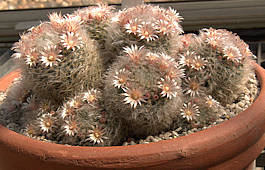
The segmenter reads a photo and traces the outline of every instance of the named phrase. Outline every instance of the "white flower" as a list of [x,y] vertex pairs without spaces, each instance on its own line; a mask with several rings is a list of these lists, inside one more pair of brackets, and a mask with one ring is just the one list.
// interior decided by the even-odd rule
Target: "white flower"
[[202,71],[205,67],[205,65],[207,61],[199,56],[197,55],[195,55],[191,63],[190,64],[192,68],[198,71]]
[[75,116],[76,112],[75,114],[75,108],[71,106],[70,106],[69,102],[65,104],[64,105],[62,108],[61,112],[60,113],[62,118],[65,119],[66,117],[70,117]]
[[35,49],[31,49],[29,53],[29,54],[26,55],[26,65],[27,63],[30,67],[35,66],[39,59],[39,53],[36,52]]
[[92,89],[88,91],[83,94],[83,98],[82,96],[83,101],[85,101],[90,104],[91,104],[98,100],[99,96],[100,96],[100,92],[99,91],[95,89]]
[[80,100],[70,99],[72,100],[67,101],[69,102],[64,103],[63,107],[62,108],[60,113],[62,118],[65,119],[67,117],[74,117],[76,115],[76,111],[75,110],[81,107],[81,103],[82,104]]
[[95,19],[99,21],[101,21],[108,18],[111,14],[111,10],[114,8],[105,4],[102,4],[98,3],[98,5],[97,3],[98,7],[88,8],[90,9],[89,13],[91,17],[91,19]]
[[174,58],[173,58],[170,56],[164,53],[161,53],[159,56],[160,60],[158,64],[159,64],[160,68],[160,69],[165,70],[166,70],[171,67],[174,67],[174,60],[175,62]]
[[205,28],[201,30],[203,31],[203,33],[209,38],[215,38],[220,36],[220,32],[219,34],[218,30],[211,28],[207,29]]
[[125,89],[125,86],[128,78],[128,74],[125,69],[122,69],[117,72],[118,71],[116,71],[113,82],[114,87]]
[[78,15],[68,15],[70,14],[64,16],[64,24],[62,30],[59,31],[66,32],[70,32],[77,33],[78,31],[79,29],[80,31],[81,25],[84,22],[80,19],[82,18]]
[[162,97],[166,97],[170,99],[172,99],[172,97],[176,97],[179,92],[180,87],[178,86],[176,81],[175,80],[171,80],[167,75],[165,79],[161,78],[161,80],[162,81],[158,82],[158,86],[162,91],[161,93]]
[[131,107],[136,108],[136,107],[138,104],[141,105],[141,102],[145,102],[144,100],[144,96],[142,91],[139,89],[133,88],[135,89],[124,89],[125,93],[122,93],[123,96],[126,96],[124,100],[126,104],[127,104],[127,103],[131,105]]
[[18,53],[11,54],[13,55],[10,57],[15,57],[13,58],[20,59],[22,56],[22,54],[18,52]]
[[177,11],[178,10],[176,10],[172,8],[170,6],[168,10],[166,10],[167,15],[169,15],[170,16],[175,18],[173,19],[177,22],[181,22],[179,21],[183,20],[183,16],[182,18]]
[[158,37],[155,33],[156,33],[156,31],[154,27],[154,24],[153,24],[149,22],[142,22],[137,31],[140,37],[140,39],[145,39],[147,42],[152,41],[159,38]]
[[41,56],[42,54],[41,59],[42,63],[47,67],[52,67],[53,65],[57,65],[59,60],[60,63],[62,55],[60,55],[61,50],[59,50],[57,46],[53,45],[55,46],[49,46],[43,49],[45,50],[41,51]]
[[64,130],[64,132],[67,134],[65,135],[71,136],[75,136],[73,135],[77,134],[78,130],[78,125],[76,121],[70,120],[72,121],[65,121],[66,124],[63,126]]
[[219,102],[212,98],[213,97],[209,95],[209,97],[208,95],[205,99],[205,103],[209,106],[208,107],[212,108],[210,107],[215,107],[220,104],[219,103]]
[[83,104],[81,97],[77,96],[75,97],[69,101],[68,102],[69,106],[75,109],[76,109],[80,108]]
[[194,59],[196,55],[194,51],[190,52],[191,51],[186,51],[184,54],[180,55],[179,65],[180,64],[182,66],[186,66],[190,68],[192,67],[192,64]]
[[81,49],[79,48],[83,45],[82,43],[82,39],[76,32],[76,34],[72,32],[66,32],[68,33],[64,34],[59,38],[61,38],[61,42],[64,44],[62,44],[64,48],[65,47],[68,51],[70,49],[74,51],[77,49]]
[[194,116],[199,116],[199,112],[200,114],[198,106],[196,104],[192,104],[190,101],[188,104],[184,103],[183,108],[179,111],[181,111],[181,115],[189,121],[193,120],[196,117]]
[[172,24],[171,26],[170,23],[164,20],[160,20],[155,23],[155,28],[157,31],[159,33],[163,35],[164,35],[168,36],[173,34],[175,33],[175,29],[172,28]]
[[231,61],[235,63],[239,63],[241,61],[242,57],[242,56],[238,48],[233,46],[227,46],[223,48],[224,57],[229,61]]
[[185,69],[183,69],[180,65],[176,64],[173,66],[175,66],[174,70],[175,74],[176,75],[172,77],[175,78],[177,77],[178,78],[184,78],[185,76]]
[[220,37],[211,37],[213,38],[208,38],[206,39],[206,43],[208,43],[211,47],[216,48],[220,46],[222,46],[222,38]]
[[65,20],[61,14],[60,12],[59,14],[54,12],[55,13],[53,13],[49,15],[49,19],[51,24],[54,28],[58,29],[62,28],[65,22]]
[[143,53],[143,47],[142,45],[139,49],[137,45],[131,45],[131,49],[130,47],[125,47],[123,48],[125,53],[127,53],[132,60],[134,61],[138,61],[142,55]]
[[38,131],[37,127],[33,124],[27,124],[26,127],[25,131],[27,136],[34,137],[32,136],[36,135],[37,131]]
[[199,81],[197,77],[192,78],[188,77],[189,78],[185,79],[184,83],[185,87],[185,90],[186,94],[190,95],[191,97],[200,96],[202,95],[203,91],[202,82],[200,80]]
[[202,29],[203,32],[202,33],[205,39],[206,43],[207,43],[213,47],[214,48],[216,48],[218,46],[223,45],[219,43],[222,43],[222,38],[221,38],[222,36],[220,32],[218,32],[218,30],[211,28],[209,29]]
[[146,59],[151,63],[156,63],[159,59],[159,55],[155,53],[149,52],[146,54]]
[[93,128],[88,131],[90,133],[89,136],[88,140],[92,142],[94,143],[92,144],[97,144],[104,143],[104,139],[106,139],[108,138],[103,135],[105,134],[104,130],[101,129],[97,127],[93,126],[91,127]]
[[52,129],[55,125],[54,126],[55,121],[53,116],[51,115],[53,114],[46,113],[48,114],[43,114],[39,120],[40,120],[40,125],[41,129],[43,132],[47,132],[47,133],[51,131],[52,131]]
[[131,34],[131,33],[136,35],[137,34],[138,26],[139,28],[138,24],[139,24],[137,19],[133,19],[135,20],[131,20],[126,24],[125,24],[124,28],[125,28],[127,33]]

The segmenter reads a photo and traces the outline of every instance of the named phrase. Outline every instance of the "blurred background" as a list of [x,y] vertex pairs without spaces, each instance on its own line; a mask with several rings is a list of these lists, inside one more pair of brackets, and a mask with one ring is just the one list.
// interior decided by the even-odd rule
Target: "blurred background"
[[[154,4],[166,8],[171,7],[177,9],[180,14],[184,17],[184,21],[182,24],[185,32],[195,32],[202,28],[207,28],[211,27],[216,28],[226,28],[236,33],[249,44],[252,51],[257,57],[257,62],[265,68],[265,0],[145,0],[146,3]],[[38,25],[42,19],[42,21],[47,20],[47,15],[52,12],[70,13],[79,8],[97,4],[101,2],[107,3],[119,9],[122,8],[122,3],[132,3],[140,0],[92,0],[0,0],[0,57],[0,76],[6,73],[6,70],[10,70],[10,67],[14,65],[6,62],[12,52],[9,50],[13,43],[19,39],[19,34],[35,25]],[[3,69],[2,64],[6,64]]]
[[[145,0],[144,2],[161,6],[166,8],[170,7],[176,9],[184,19],[182,25],[186,33],[196,33],[199,29],[212,27],[215,28],[224,28],[236,33],[245,41],[249,44],[252,51],[257,57],[257,62],[265,68],[265,0]],[[41,20],[43,21],[48,19],[47,15],[53,12],[70,13],[79,8],[94,5],[101,2],[106,3],[118,9],[132,5],[134,3],[144,1],[142,0],[85,0],[0,0],[0,77],[17,68],[10,56],[13,54],[10,48],[14,42],[18,41],[19,35],[31,27],[39,24]],[[265,166],[265,155],[264,151],[256,161],[256,166],[261,168]]]

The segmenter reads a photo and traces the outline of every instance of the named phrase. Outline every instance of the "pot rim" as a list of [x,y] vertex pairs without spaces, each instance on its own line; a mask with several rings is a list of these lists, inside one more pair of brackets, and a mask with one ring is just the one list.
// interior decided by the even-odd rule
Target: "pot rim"
[[[260,94],[251,106],[231,119],[207,129],[185,136],[178,137],[178,138],[151,143],[126,146],[94,147],[80,146],[71,146],[45,142],[30,138],[12,131],[0,125],[0,144],[10,148],[14,152],[21,150],[20,154],[25,155],[30,155],[46,161],[56,162],[60,164],[76,164],[78,161],[78,166],[100,168],[136,168],[144,165],[145,166],[173,165],[180,168],[196,167],[199,168],[206,166],[212,166],[226,161],[245,150],[259,141],[265,132],[265,109],[263,108],[265,105],[265,70],[257,64],[255,64],[255,70],[261,85]],[[1,78],[0,82],[5,79]],[[265,147],[264,141],[263,147]]]

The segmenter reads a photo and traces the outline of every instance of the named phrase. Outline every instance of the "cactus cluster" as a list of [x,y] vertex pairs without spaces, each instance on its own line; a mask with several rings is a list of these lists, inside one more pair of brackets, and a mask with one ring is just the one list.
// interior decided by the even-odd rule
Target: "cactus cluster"
[[147,48],[157,51],[157,47],[168,52],[169,42],[172,38],[173,39],[183,32],[182,27],[179,25],[183,18],[179,14],[177,11],[171,8],[167,9],[159,8],[158,6],[144,5],[141,5],[134,7],[117,12],[112,18],[110,23],[108,29],[109,34],[107,42],[107,47],[111,48],[112,51],[118,55],[122,48],[126,46],[130,46],[133,44],[140,46],[144,46]]
[[[124,54],[118,58],[117,62],[112,65],[110,70],[107,72],[107,76],[105,84],[104,95],[106,110],[110,111],[116,117],[122,120],[126,125],[131,127],[130,135],[145,136],[151,133],[158,133],[164,130],[168,130],[176,116],[176,113],[181,106],[183,101],[182,100],[183,96],[181,88],[181,79],[184,75],[184,71],[180,68],[173,58],[164,53],[154,53],[142,47],[134,45],[130,47],[124,47]],[[120,101],[124,101],[122,105]]]
[[[85,8],[68,15],[63,15],[54,13],[49,16],[50,20],[30,29],[22,35],[20,40],[13,47],[15,52],[14,57],[18,59],[22,69],[22,76],[19,83],[10,88],[6,102],[16,101],[13,105],[16,110],[16,121],[21,120],[26,135],[35,137],[42,136],[46,139],[66,144],[96,146],[105,146],[118,145],[128,138],[143,138],[150,135],[155,135],[177,127],[202,126],[208,125],[216,120],[221,114],[225,114],[225,106],[235,101],[242,92],[249,77],[253,72],[252,59],[253,55],[246,44],[236,35],[226,30],[209,28],[200,30],[199,34],[184,34],[180,23],[183,19],[175,9],[165,9],[150,5],[142,5],[115,12],[112,7],[101,4],[97,6]],[[21,92],[17,95],[13,95],[16,90]]]
[[77,91],[78,92],[92,88],[99,87],[102,76],[103,68],[103,60],[100,55],[97,42],[91,39],[88,32],[82,24],[80,17],[73,15],[62,16],[59,14],[54,13],[49,16],[50,21],[41,23],[39,26],[32,28],[22,35],[20,41],[16,43],[13,48],[16,52],[14,56],[22,61],[22,75],[24,80],[32,83],[32,92],[41,98],[50,100],[55,104],[61,104],[62,101],[68,97],[73,97]]

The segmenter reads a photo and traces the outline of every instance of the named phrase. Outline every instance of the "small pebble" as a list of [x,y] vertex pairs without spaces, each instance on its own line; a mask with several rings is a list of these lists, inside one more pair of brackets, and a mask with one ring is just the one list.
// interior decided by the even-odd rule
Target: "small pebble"
[[135,145],[137,144],[133,141],[129,142],[130,145]]
[[176,131],[172,131],[173,137],[178,137],[179,135]]
[[139,144],[144,144],[145,141],[142,139],[139,141]]
[[175,130],[177,132],[178,132],[182,130],[182,127],[180,127]]
[[233,109],[236,107],[236,104],[234,103],[230,105],[230,108]]
[[154,137],[152,136],[148,136],[146,139],[146,141],[151,142],[152,142]]
[[245,105],[246,104],[242,101],[241,100],[238,104],[239,107],[243,108]]
[[245,101],[250,101],[250,97],[247,95],[245,95],[245,99],[244,97]]

